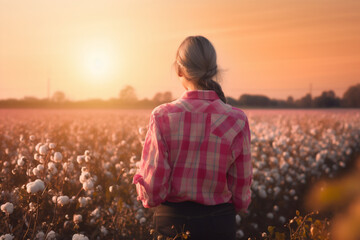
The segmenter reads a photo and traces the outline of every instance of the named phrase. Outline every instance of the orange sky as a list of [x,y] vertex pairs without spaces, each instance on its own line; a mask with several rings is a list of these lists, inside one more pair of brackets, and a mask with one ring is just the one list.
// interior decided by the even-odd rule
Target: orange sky
[[0,0],[0,99],[9,98],[21,98],[25,96],[47,97],[47,79],[50,78],[50,92],[63,91],[69,99],[74,100],[93,98],[107,99],[117,97],[121,88],[128,84],[134,87],[139,98],[152,98],[156,92],[171,90],[175,98],[181,95],[183,89],[171,67],[175,56],[176,49],[184,38],[190,35],[204,35],[213,43],[217,51],[219,67],[225,70],[222,76],[222,86],[226,95],[237,98],[243,93],[264,94],[270,97],[285,99],[289,95],[299,98],[307,93],[311,83],[314,97],[323,91],[333,89],[340,98],[348,87],[360,82],[360,0],[354,0],[225,0],[180,0],[95,0]]

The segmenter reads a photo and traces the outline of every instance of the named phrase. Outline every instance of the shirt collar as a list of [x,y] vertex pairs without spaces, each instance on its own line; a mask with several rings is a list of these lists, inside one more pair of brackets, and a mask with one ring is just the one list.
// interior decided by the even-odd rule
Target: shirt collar
[[214,90],[193,90],[189,91],[185,91],[182,95],[181,98],[188,99],[198,99],[211,100],[215,100],[219,99],[218,95],[217,94]]

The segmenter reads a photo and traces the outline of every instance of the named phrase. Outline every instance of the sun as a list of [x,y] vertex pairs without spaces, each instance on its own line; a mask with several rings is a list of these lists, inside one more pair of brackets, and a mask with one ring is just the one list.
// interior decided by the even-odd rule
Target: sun
[[96,49],[98,50],[93,50],[90,52],[88,52],[85,58],[85,64],[86,72],[87,70],[89,76],[93,78],[103,78],[107,77],[110,73],[111,67],[111,62],[110,55],[106,51],[101,49]]

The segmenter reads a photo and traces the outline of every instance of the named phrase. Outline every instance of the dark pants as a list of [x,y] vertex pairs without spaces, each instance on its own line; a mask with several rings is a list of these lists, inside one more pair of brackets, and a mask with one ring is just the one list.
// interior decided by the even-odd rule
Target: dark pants
[[219,205],[208,206],[192,202],[188,202],[174,203],[166,202],[158,206],[155,210],[153,219],[155,228],[157,232],[166,237],[170,237],[174,238],[178,234],[184,233],[189,230],[191,240],[203,239],[210,240],[212,239],[235,240],[236,223],[235,225],[235,207],[230,203],[219,204]]

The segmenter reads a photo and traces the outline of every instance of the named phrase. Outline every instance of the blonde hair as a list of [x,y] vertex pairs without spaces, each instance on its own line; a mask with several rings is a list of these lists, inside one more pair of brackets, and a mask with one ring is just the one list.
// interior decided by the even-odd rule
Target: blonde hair
[[219,83],[213,79],[218,75],[217,58],[215,49],[210,41],[206,38],[202,36],[189,36],[181,43],[177,51],[176,55],[176,59],[174,65],[176,71],[178,75],[183,74],[186,79],[193,82],[199,89],[208,90],[214,90],[218,95],[221,100],[226,104],[226,99],[221,87]]

